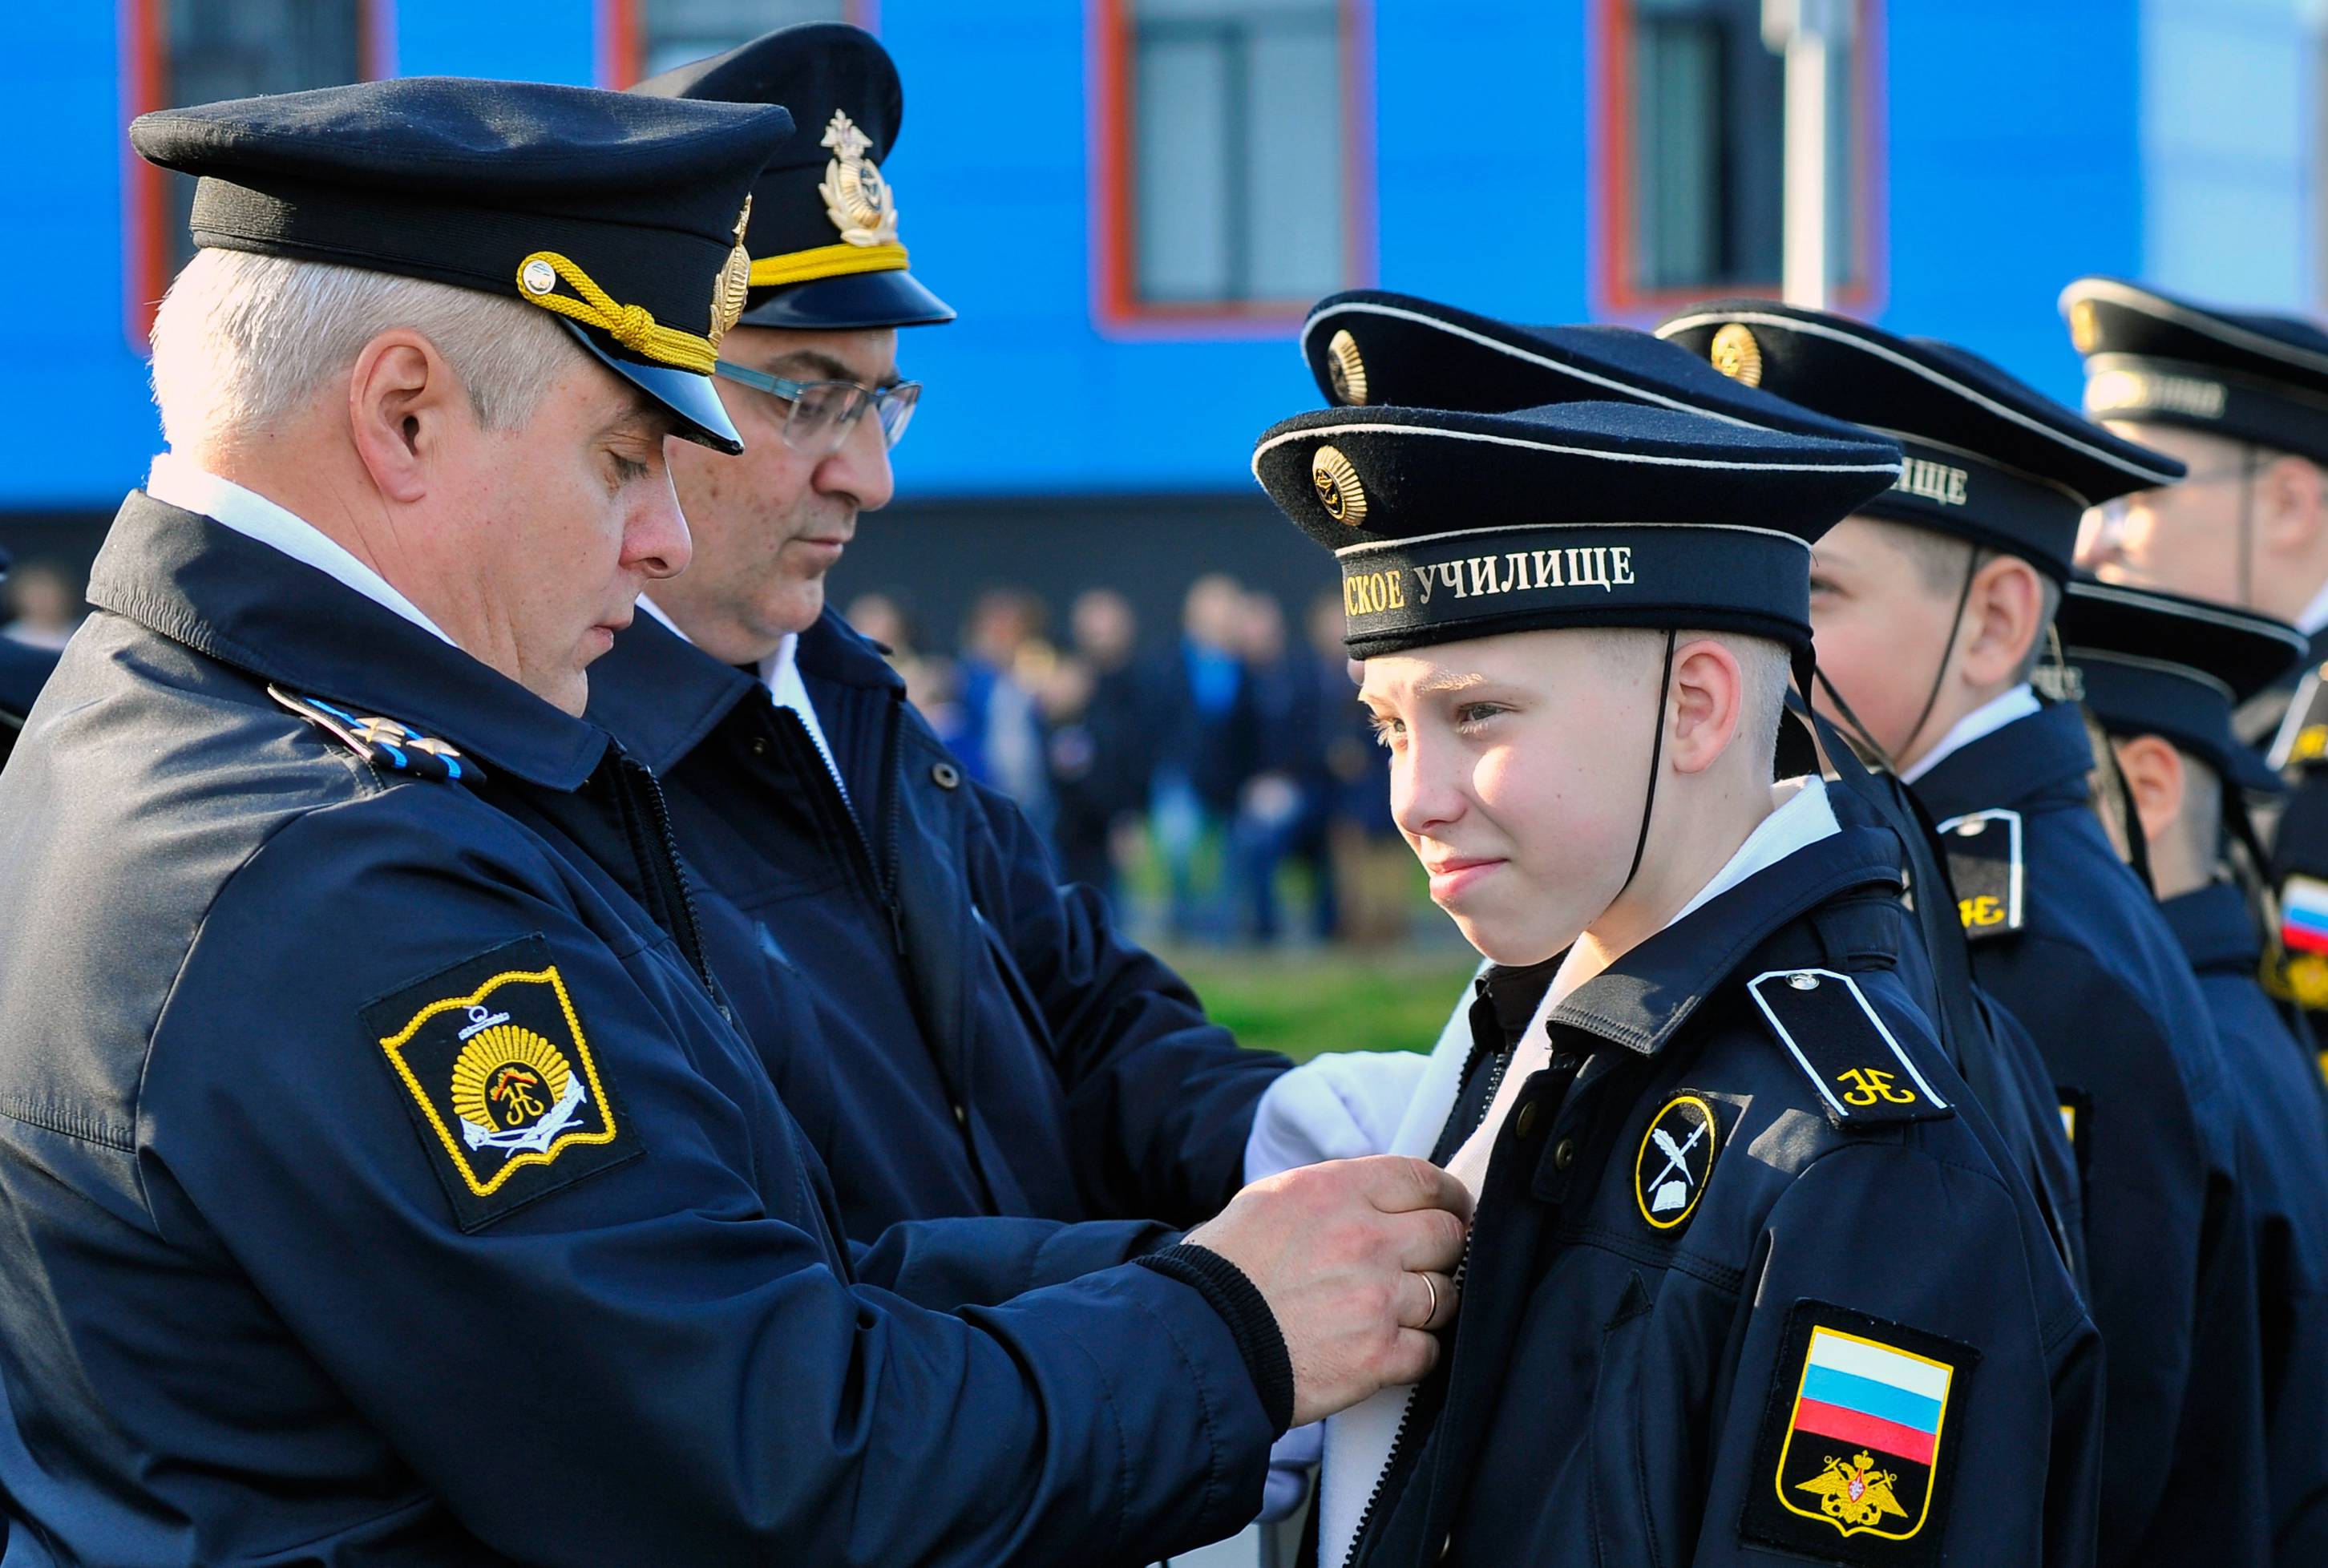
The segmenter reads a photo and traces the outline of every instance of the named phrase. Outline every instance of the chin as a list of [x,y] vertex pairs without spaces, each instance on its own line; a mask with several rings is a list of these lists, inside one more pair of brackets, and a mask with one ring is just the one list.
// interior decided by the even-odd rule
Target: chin
[[1463,914],[1449,912],[1468,942],[1489,962],[1503,967],[1525,967],[1544,962],[1571,946],[1579,932],[1571,929],[1565,935],[1548,930],[1544,921],[1500,918],[1483,913]]

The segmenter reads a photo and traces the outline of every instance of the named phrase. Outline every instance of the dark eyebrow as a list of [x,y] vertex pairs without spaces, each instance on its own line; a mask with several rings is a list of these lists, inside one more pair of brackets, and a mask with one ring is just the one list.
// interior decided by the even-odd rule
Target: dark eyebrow
[[[827,380],[847,381],[859,380],[856,371],[836,357],[819,350],[802,349],[788,352],[765,362],[762,368],[769,373],[791,380]],[[894,370],[873,384],[876,390],[885,390],[898,383],[902,379]]]

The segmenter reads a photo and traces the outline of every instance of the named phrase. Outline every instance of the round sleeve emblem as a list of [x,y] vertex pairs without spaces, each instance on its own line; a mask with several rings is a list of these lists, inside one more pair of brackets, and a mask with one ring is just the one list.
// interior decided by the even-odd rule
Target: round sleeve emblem
[[1335,520],[1353,528],[1361,527],[1368,511],[1368,501],[1354,465],[1332,445],[1321,445],[1314,453],[1311,465],[1313,484],[1325,512]]
[[1713,1167],[1721,1134],[1713,1103],[1694,1093],[1675,1094],[1650,1120],[1637,1154],[1636,1188],[1638,1209],[1647,1225],[1659,1231],[1676,1231],[1692,1217]]

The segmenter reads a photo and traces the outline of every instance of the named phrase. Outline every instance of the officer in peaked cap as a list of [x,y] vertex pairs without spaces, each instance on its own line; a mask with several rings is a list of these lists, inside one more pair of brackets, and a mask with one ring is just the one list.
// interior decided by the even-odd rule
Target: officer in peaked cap
[[[1286,1066],[1213,1026],[1169,969],[1121,935],[1095,889],[1060,887],[1047,851],[1013,802],[979,781],[939,740],[884,657],[823,601],[823,581],[861,515],[888,500],[891,483],[880,420],[815,419],[816,399],[909,399],[914,386],[895,383],[899,328],[945,322],[953,315],[906,268],[895,191],[878,170],[903,117],[898,74],[878,41],[853,26],[793,26],[641,84],[638,93],[783,103],[813,130],[759,176],[747,235],[754,289],[716,375],[751,449],[742,459],[674,462],[697,552],[683,579],[654,586],[643,615],[594,673],[592,714],[662,775],[683,851],[699,869],[706,946],[742,1026],[800,1107],[831,1169],[850,1234],[869,1237],[895,1222],[966,1214],[1203,1220],[1241,1187],[1253,1106]],[[849,377],[786,393],[772,377]]]
[[2229,1079],[2197,985],[2149,891],[2117,855],[2089,803],[2093,747],[2075,704],[2042,702],[2031,685],[2087,507],[2180,475],[2180,464],[2102,430],[1960,348],[1897,336],[1843,316],[1755,301],[1724,301],[1686,309],[1656,329],[1762,390],[1898,437],[1905,456],[1901,479],[1817,544],[1812,604],[1820,665],[1872,750],[1888,757],[1940,823],[1977,977],[2027,1027],[2052,1070],[2065,1122],[2088,1178],[2086,1214],[2092,1310],[2108,1351],[2111,1441],[2104,1457],[2100,1561],[2263,1561],[2262,1455],[2249,1231],[2237,1198],[2240,1134]]
[[[30,647],[5,637],[0,637],[0,765],[5,763],[26,716],[59,656],[54,651]],[[0,551],[0,583],[5,580],[10,561],[5,551]]]
[[[1710,365],[1704,356],[1638,330],[1602,325],[1520,326],[1416,296],[1368,290],[1330,296],[1313,308],[1300,335],[1302,350],[1321,390],[1338,406],[1358,406],[1371,400],[1493,411],[1573,399],[1605,399],[1696,411],[1732,422],[1826,439],[1863,440],[1863,428],[1761,392]],[[1950,915],[1953,896],[1915,901],[1925,952],[1909,953],[1911,968],[1929,953],[1931,977],[1916,990],[1920,1000],[1932,1014],[1953,1061],[1993,1118],[2011,1160],[2041,1196],[2042,1222],[2083,1283],[2082,1186],[2060,1124],[2051,1076],[2025,1030],[1972,984],[1963,930]],[[1883,822],[1901,832],[1911,887],[1945,885],[1945,850],[1895,780],[1868,775],[1846,756],[1836,758],[1839,809]],[[1329,1056],[1296,1075],[1334,1063]],[[1345,1100],[1359,1091],[1345,1084]]]
[[1261,437],[1254,465],[1272,501],[1339,562],[1350,651],[1389,756],[1393,809],[1441,906],[1494,967],[1423,1114],[1438,1159],[1480,1197],[1455,1354],[1411,1399],[1384,1395],[1328,1423],[1319,1562],[1741,1563],[1782,1554],[1833,1558],[1853,1531],[1878,1530],[1922,1561],[2076,1562],[2090,1551],[2092,1451],[2099,1441],[2095,1335],[2017,1178],[1959,1108],[1966,1095],[1899,969],[1913,934],[1891,831],[1840,820],[1817,776],[1770,784],[1789,668],[1809,642],[1808,543],[1896,476],[1896,448],[1879,439],[1818,441],[1679,411],[1596,401],[1488,415],[1381,406],[1297,416]]
[[781,110],[520,84],[411,79],[171,111],[132,127],[145,155],[197,174],[196,255],[156,315],[154,381],[170,447],[123,507],[91,576],[92,615],[63,654],[0,782],[0,1479],[23,1550],[52,1562],[1101,1562],[1192,1546],[1252,1516],[1277,1431],[1423,1370],[1452,1300],[1461,1196],[1418,1162],[1347,1163],[1234,1203],[1187,1245],[1151,1226],[963,1221],[850,1244],[819,1162],[718,991],[652,775],[583,718],[589,670],[648,583],[686,565],[686,533],[663,465],[668,436],[735,444],[708,375],[748,287],[736,218],[789,120]]
[[2295,627],[2257,614],[2154,590],[2081,581],[2070,584],[2058,620],[2067,662],[2081,676],[2085,702],[2110,736],[2148,843],[2148,864],[2164,914],[2196,972],[2233,1078],[2252,1091],[2237,1096],[2253,1141],[2245,1171],[2261,1312],[2274,1562],[2289,1565],[2328,1562],[2328,1110],[2314,1059],[2258,979],[2264,945],[2256,912],[2241,886],[2220,873],[2225,831],[2252,847],[2243,793],[2271,790],[2277,781],[2233,731],[2233,710],[2303,661],[2305,640]]
[[[2273,866],[2284,896],[2299,904],[2328,894],[2328,697],[2318,672],[2328,661],[2328,333],[2308,320],[2206,306],[2123,280],[2088,277],[2070,285],[2060,298],[2074,344],[2086,360],[2088,412],[2121,432],[2183,458],[2192,473],[2181,484],[2136,493],[2092,513],[2081,543],[2081,560],[2108,581],[2153,586],[2291,620],[2311,639],[2306,664],[2247,705],[2239,728],[2295,786],[2283,810],[2270,813]],[[2328,956],[2299,950],[2274,967],[2273,982],[2314,1009],[2328,1008]]]

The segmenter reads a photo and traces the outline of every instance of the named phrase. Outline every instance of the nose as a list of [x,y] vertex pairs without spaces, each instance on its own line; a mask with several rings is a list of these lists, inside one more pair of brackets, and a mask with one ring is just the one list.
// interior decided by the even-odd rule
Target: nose
[[692,548],[690,533],[666,466],[657,482],[632,486],[637,497],[625,518],[622,565],[652,581],[677,577],[690,563]]
[[1411,845],[1418,847],[1421,840],[1435,836],[1462,817],[1468,805],[1453,748],[1432,746],[1419,735],[1411,733],[1404,752],[1394,756],[1391,772],[1391,798],[1394,820]]
[[893,498],[895,485],[887,441],[877,410],[868,409],[851,425],[840,446],[815,469],[814,487],[820,494],[849,498],[861,513],[879,511]]
[[2081,518],[2073,556],[2077,565],[2089,570],[2122,561],[2126,503],[2122,498],[2087,509]]

